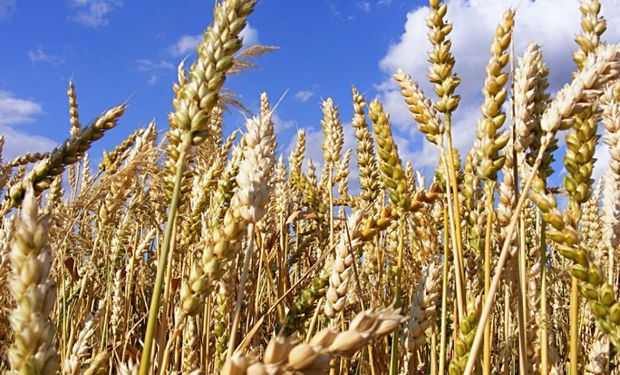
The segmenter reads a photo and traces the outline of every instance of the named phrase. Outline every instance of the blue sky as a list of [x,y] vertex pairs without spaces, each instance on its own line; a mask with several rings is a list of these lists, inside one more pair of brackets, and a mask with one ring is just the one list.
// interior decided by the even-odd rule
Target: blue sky
[[[129,108],[119,125],[96,144],[91,155],[97,161],[103,149],[112,148],[134,130],[155,118],[160,132],[167,128],[166,116],[171,109],[172,86],[178,62],[188,54],[193,59],[193,47],[211,19],[212,0],[157,1],[148,2],[121,0],[0,0],[0,44],[3,52],[0,61],[0,131],[7,139],[6,158],[23,152],[48,150],[66,137],[69,129],[66,90],[69,78],[75,80],[82,122],[87,123],[102,111],[129,98]],[[241,95],[241,101],[251,109],[258,109],[259,92],[266,91],[274,101],[289,90],[277,111],[278,138],[281,152],[288,153],[298,127],[307,128],[310,158],[320,163],[320,100],[332,96],[340,108],[346,136],[345,147],[355,147],[350,127],[351,107],[350,90],[354,83],[370,99],[379,96],[392,116],[401,155],[428,173],[434,168],[436,152],[417,132],[390,77],[399,66],[412,74],[429,95],[432,91],[426,80],[426,52],[429,48],[425,30],[426,2],[403,0],[261,0],[249,20],[250,27],[245,34],[245,42],[279,46],[279,50],[258,59],[259,69],[229,79],[226,86]],[[556,89],[569,79],[574,66],[570,57],[575,47],[573,39],[579,29],[578,0],[449,0],[448,18],[454,22],[453,47],[457,60],[456,70],[464,80],[458,91],[464,98],[455,119],[455,139],[463,154],[469,148],[474,136],[481,98],[479,94],[492,35],[504,9],[513,5],[517,10],[515,48],[519,55],[530,40],[536,40],[542,47],[546,62],[550,67],[552,88]],[[603,0],[603,13],[610,21],[606,40],[619,42],[620,35],[620,0]],[[242,117],[235,111],[225,119],[227,132],[242,125]],[[606,159],[603,148],[598,157]]]
[[[68,116],[65,92],[69,78],[75,81],[82,122],[89,121],[101,111],[130,97],[129,108],[120,125],[99,142],[94,150],[113,146],[136,128],[155,118],[160,130],[167,128],[166,115],[171,109],[171,86],[176,77],[176,64],[188,54],[193,58],[193,37],[201,35],[211,19],[212,1],[199,0],[151,2],[147,8],[143,2],[114,0],[82,1],[47,1],[33,2],[0,0],[0,7],[4,8],[0,22],[0,44],[5,52],[0,60],[0,90],[12,98],[35,103],[40,109],[32,108],[23,119],[9,124],[12,129],[25,133],[39,135],[59,143],[68,133]],[[246,34],[246,42],[279,46],[279,50],[258,59],[259,69],[230,79],[226,85],[241,96],[242,102],[251,109],[257,108],[259,93],[266,90],[274,101],[289,90],[278,110],[282,128],[288,128],[279,138],[286,142],[297,126],[318,126],[320,118],[320,99],[332,96],[341,104],[347,121],[350,114],[350,89],[353,84],[375,96],[373,85],[381,82],[383,74],[377,64],[391,43],[397,41],[411,3],[398,0],[368,2],[262,0],[250,20],[250,32]],[[229,128],[241,126],[241,120],[236,112],[228,120]]]

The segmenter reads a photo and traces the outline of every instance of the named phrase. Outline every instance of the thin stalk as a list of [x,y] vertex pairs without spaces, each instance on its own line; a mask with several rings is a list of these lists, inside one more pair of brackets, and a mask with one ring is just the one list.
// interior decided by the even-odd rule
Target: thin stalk
[[451,113],[445,113],[445,131],[447,144],[446,144],[449,155],[448,159],[449,177],[452,185],[453,195],[455,197],[453,201],[454,205],[454,215],[457,220],[455,221],[456,239],[457,249],[462,268],[463,261],[462,234],[460,216],[460,203],[458,199],[459,195],[458,188],[458,182],[453,157],[453,150],[451,131]]
[[305,338],[305,342],[308,342],[314,333],[314,331],[318,321],[319,313],[321,311],[320,307],[321,307],[325,297],[321,297],[318,301],[314,312],[308,328],[308,331]]
[[[455,273],[457,302],[458,319],[454,319],[456,328],[466,313],[465,286],[463,263],[462,259],[459,255],[456,227],[456,221],[458,221],[453,210],[452,201],[457,199],[456,197],[452,200],[448,178],[445,179],[448,211],[450,226],[450,238],[452,243],[453,253],[453,258]],[[452,158],[447,156],[442,146],[440,151],[444,152],[443,163],[444,169],[448,175],[448,163],[445,158]]]
[[[280,297],[283,293],[285,288],[285,278],[282,276],[286,273],[285,270],[286,252],[285,248],[286,244],[285,231],[285,219],[283,214],[279,214],[279,244],[280,242],[279,252],[280,256],[278,258],[278,271],[281,276],[277,281],[277,286],[276,299]],[[285,317],[285,311],[283,306],[279,305],[277,311],[279,321],[284,321]]]
[[[525,222],[521,216],[519,230],[518,265],[518,274],[519,296],[518,305],[519,313],[518,320],[519,331],[520,371],[521,375],[527,374],[529,367],[527,352],[527,331],[525,327],[527,320],[526,306],[527,306],[526,292],[527,288],[526,281],[526,264],[525,251],[526,247],[525,240]],[[516,137],[517,131],[515,117],[515,100],[511,100],[511,111],[512,125],[511,134],[513,145],[516,143]],[[518,163],[513,161],[512,169],[513,179],[513,190],[518,197],[519,191],[518,180],[519,182]],[[515,78],[515,64],[514,39],[512,39],[510,45],[511,50],[510,55],[510,76]],[[514,146],[506,152],[512,152],[512,160],[518,161],[517,149]],[[514,85],[515,81],[512,77],[510,81],[511,92],[514,92]]]
[[[399,217],[399,231],[398,254],[397,270],[395,286],[395,307],[398,308],[402,306],[401,295],[401,286],[403,263],[404,244],[405,222],[404,216]],[[399,333],[397,328],[392,335],[390,366],[390,375],[397,375],[399,367],[398,359]]]
[[549,370],[548,361],[548,344],[547,321],[547,303],[546,280],[547,257],[546,240],[546,224],[540,217],[540,211],[538,214],[538,220],[540,227],[540,241],[539,245],[540,249],[540,270],[541,274],[540,309],[540,318],[541,322],[540,333],[541,359],[541,375],[548,375]]
[[202,340],[202,345],[201,356],[202,354],[201,363],[203,364],[203,368],[208,372],[208,368],[209,362],[211,345],[209,345],[209,339],[211,336],[211,326],[209,323],[211,320],[211,314],[212,310],[211,305],[211,298],[206,296],[206,301],[203,313],[202,332],[205,333]]
[[254,241],[254,223],[249,223],[247,233],[248,231],[248,241],[243,268],[240,280],[239,289],[236,301],[235,309],[231,327],[231,329],[227,352],[227,360],[230,360],[236,347],[236,342],[237,330],[240,322],[241,314],[241,307],[245,290],[245,285],[247,281],[249,267],[253,253]]
[[[528,363],[527,358],[526,333],[524,317],[525,311],[525,307],[521,298],[522,288],[519,275],[517,275],[517,286],[518,290],[517,301],[517,319],[518,335],[519,369],[519,373],[523,375],[527,374]],[[515,273],[520,273],[519,269],[515,269]]]
[[[171,296],[171,292],[172,266],[174,262],[174,254],[177,245],[174,240],[170,244],[164,281],[163,299],[161,303],[162,316],[160,325],[163,327],[168,327],[168,318],[173,307],[169,303]],[[157,333],[156,338],[157,336],[158,347],[164,347],[168,348],[168,342],[176,340],[176,338],[167,340],[168,332],[164,330]],[[169,357],[168,350],[157,352],[157,368],[166,369],[168,362],[164,362],[164,357]],[[179,321],[174,323],[175,327],[175,333],[185,322],[185,315]],[[177,218],[175,217],[173,224],[172,239],[176,238]]]
[[[508,287],[504,287],[504,309],[503,311],[504,315],[503,319],[504,327],[504,337],[507,338],[512,337],[512,316],[510,306],[510,291]],[[512,357],[514,343],[512,339],[508,344],[510,349],[503,352],[503,374],[511,374],[512,365],[513,361],[513,355]]]
[[[495,186],[495,181],[488,181],[487,183],[486,206],[488,210],[486,219],[484,257],[484,290],[485,302],[489,294],[491,275],[491,256],[492,232],[494,213],[493,205]],[[491,329],[490,320],[485,323],[483,351],[483,375],[490,375],[491,371]]]
[[172,237],[173,228],[181,195],[181,187],[187,154],[191,146],[191,134],[188,133],[183,136],[176,168],[175,182],[167,219],[163,243],[158,256],[157,272],[150,305],[146,330],[140,364],[139,375],[148,375],[150,368],[153,341],[157,323],[166,268],[166,262]]
[[574,277],[571,277],[571,286],[570,309],[570,356],[569,358],[570,362],[569,375],[578,375],[579,363],[578,365],[579,349],[579,296],[578,279]]
[[441,305],[441,316],[440,339],[439,370],[439,374],[445,374],[447,330],[447,304],[448,284],[449,270],[448,253],[449,251],[448,246],[449,234],[447,230],[448,222],[448,214],[445,205],[443,209],[444,225],[444,241],[443,264],[442,292]]
[[437,330],[436,319],[434,319],[431,327],[432,331],[431,336],[430,361],[430,374],[433,375],[437,375],[437,346],[436,348],[437,342]]

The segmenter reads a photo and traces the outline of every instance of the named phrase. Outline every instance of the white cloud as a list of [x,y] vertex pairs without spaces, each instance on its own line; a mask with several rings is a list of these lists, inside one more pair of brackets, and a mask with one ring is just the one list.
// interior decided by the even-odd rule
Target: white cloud
[[273,112],[272,115],[272,120],[274,124],[274,130],[276,134],[276,135],[280,134],[285,131],[294,127],[298,124],[295,120],[286,120],[280,117],[278,113],[279,112]]
[[167,61],[161,60],[157,62],[149,59],[138,59],[136,62],[137,69],[141,71],[165,70],[170,69],[174,69],[174,65]]
[[5,141],[4,146],[2,151],[5,161],[10,160],[25,153],[46,152],[50,151],[57,146],[56,142],[46,137],[30,134],[13,128],[0,125],[0,134],[4,135]]
[[609,147],[601,140],[599,140],[597,148],[594,156],[596,160],[594,167],[593,173],[592,177],[596,180],[603,177],[603,174],[607,171],[611,157],[609,151]]
[[10,93],[5,91],[0,91],[0,126],[8,126],[23,123],[30,123],[34,121],[34,116],[42,113],[42,108],[38,103],[29,100],[17,98]]
[[42,114],[42,107],[37,103],[30,100],[17,98],[10,93],[4,91],[0,91],[0,134],[4,135],[5,139],[3,154],[6,159],[10,159],[28,152],[38,152],[51,150],[57,143],[48,138],[27,133],[21,130],[16,130],[13,126],[28,123],[32,123],[37,115]]
[[378,2],[377,0],[377,5],[382,6],[388,6],[392,4],[393,0],[379,0]]
[[296,100],[303,103],[307,102],[315,93],[313,91],[309,90],[301,90],[297,92],[294,95],[295,100]]
[[179,40],[172,45],[168,47],[168,51],[171,55],[175,56],[179,56],[186,55],[194,51],[196,47],[203,37],[201,33],[200,35],[184,35],[179,38]]
[[7,19],[15,12],[16,6],[16,0],[0,0],[0,21]]
[[[489,48],[497,25],[501,20],[503,12],[510,7],[516,8],[515,29],[514,33],[515,53],[520,57],[531,40],[537,42],[542,48],[545,63],[549,66],[551,90],[555,91],[568,81],[575,67],[571,53],[578,48],[573,38],[580,32],[580,17],[578,0],[498,0],[494,1],[472,0],[448,0],[448,20],[453,23],[454,29],[450,36],[453,45],[452,50],[456,60],[455,72],[463,79],[456,92],[463,98],[454,118],[454,139],[462,154],[466,153],[473,141],[482,98],[480,93],[485,75],[485,69],[489,56]],[[428,69],[427,54],[431,46],[427,38],[426,19],[429,7],[420,7],[408,13],[404,31],[399,41],[391,46],[379,65],[384,72],[390,75],[377,88],[380,92],[386,108],[398,129],[412,138],[422,139],[405,106],[391,75],[398,68],[403,68],[421,85],[427,95],[432,97],[434,93],[426,78]],[[602,14],[607,20],[608,27],[603,39],[616,42],[620,40],[620,13],[614,10],[620,9],[620,0],[609,0],[603,3]],[[433,167],[437,158],[434,149],[424,141],[422,148],[415,149],[413,162],[421,166]],[[410,142],[409,147],[420,144],[420,142]]]
[[122,6],[122,0],[71,0],[71,6],[77,10],[76,14],[68,18],[87,27],[98,28],[109,24],[108,14],[116,8]]
[[59,56],[46,53],[40,46],[35,48],[30,49],[27,53],[28,56],[31,61],[32,65],[36,65],[38,63],[47,63],[53,65],[58,65],[63,63],[64,59]]
[[[177,56],[183,56],[194,52],[199,44],[203,39],[203,34],[197,35],[183,35],[173,44],[168,47],[167,51],[170,55]],[[242,31],[240,36],[243,38],[243,43],[244,47],[259,44],[259,32],[248,23]]]
[[257,29],[252,27],[249,22],[244,29],[242,31],[240,35],[243,39],[243,44],[244,48],[254,45],[259,44],[259,34]]
[[360,8],[363,12],[368,13],[369,13],[371,9],[370,4],[368,1],[361,1],[357,3],[358,8]]

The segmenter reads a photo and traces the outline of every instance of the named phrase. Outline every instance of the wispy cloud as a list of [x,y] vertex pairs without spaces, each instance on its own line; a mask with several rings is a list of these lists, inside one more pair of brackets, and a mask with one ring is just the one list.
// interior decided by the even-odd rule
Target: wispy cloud
[[367,1],[361,1],[357,3],[358,8],[360,8],[363,12],[368,13],[370,12],[371,8],[371,6],[369,2]]
[[137,69],[141,71],[165,70],[170,69],[174,69],[174,65],[171,63],[165,60],[154,61],[149,59],[138,59],[136,62]]
[[[194,52],[199,43],[203,40],[203,34],[197,35],[183,35],[174,43],[167,48],[168,53],[173,56],[183,56]],[[243,38],[243,43],[244,47],[259,44],[259,35],[258,30],[254,28],[248,23],[247,25],[241,33],[241,37]]]
[[135,63],[136,68],[140,71],[148,74],[148,78],[145,83],[150,86],[156,85],[159,81],[160,77],[164,76],[174,69],[174,65],[171,63],[163,59],[156,61],[149,59],[137,59]]
[[392,4],[393,0],[378,0],[377,3],[377,5],[382,6],[388,6]]
[[71,0],[71,6],[76,9],[76,14],[68,18],[87,27],[97,28],[105,26],[109,24],[108,14],[123,4],[122,0]]
[[331,13],[333,17],[340,21],[352,21],[356,19],[357,18],[353,15],[348,15],[343,13],[336,4],[337,3],[333,0],[326,0],[328,6]]
[[159,78],[157,74],[151,74],[151,75],[147,81],[146,83],[150,86],[154,86],[159,80]]
[[31,61],[32,65],[35,65],[39,63],[45,63],[53,65],[58,65],[63,64],[64,60],[61,56],[50,54],[44,51],[42,47],[40,46],[35,48],[30,49],[27,53],[28,56]]
[[6,20],[7,19],[15,12],[16,8],[16,0],[0,0],[0,21]]
[[18,98],[6,91],[0,91],[0,132],[5,138],[3,153],[7,159],[10,159],[28,152],[34,152],[47,151],[53,148],[57,143],[48,138],[28,133],[22,130],[15,129],[15,126],[34,122],[37,116],[43,112],[42,107],[37,103],[31,100]]
[[299,102],[305,103],[306,102],[315,94],[314,91],[308,90],[300,90],[294,94],[294,98]]

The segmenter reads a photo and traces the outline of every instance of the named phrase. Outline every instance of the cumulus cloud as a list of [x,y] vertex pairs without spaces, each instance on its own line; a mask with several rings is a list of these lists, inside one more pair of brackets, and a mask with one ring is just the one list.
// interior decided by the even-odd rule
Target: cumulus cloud
[[[455,115],[453,132],[456,145],[462,152],[466,152],[473,142],[482,97],[480,93],[485,74],[485,67],[488,60],[490,45],[497,25],[506,9],[512,6],[516,11],[514,38],[515,53],[520,57],[531,40],[541,45],[545,61],[550,69],[551,90],[556,90],[569,80],[575,66],[572,60],[572,53],[577,47],[574,38],[580,31],[580,17],[578,0],[498,0],[494,1],[472,0],[448,0],[448,20],[454,24],[454,29],[450,36],[456,61],[455,71],[463,80],[457,91],[462,98],[461,104]],[[429,96],[434,95],[426,77],[428,69],[427,54],[431,47],[427,39],[426,18],[429,7],[420,7],[408,13],[403,33],[398,41],[389,47],[387,54],[379,62],[380,69],[389,75],[377,88],[393,121],[399,130],[411,138],[417,137],[417,142],[410,142],[418,165],[433,167],[437,158],[433,148],[424,143],[416,128],[391,77],[392,73],[400,68],[411,74]],[[620,41],[620,13],[614,10],[620,9],[620,0],[610,0],[603,3],[602,14],[607,20],[608,27],[603,40]]]
[[16,0],[0,0],[0,21],[7,19],[15,12],[16,6]]
[[309,90],[300,90],[294,94],[294,98],[299,102],[305,103],[306,102],[315,94],[313,91]]
[[21,130],[15,129],[16,125],[31,123],[35,121],[36,116],[42,113],[42,107],[37,103],[30,100],[18,98],[6,91],[0,91],[0,133],[5,137],[5,142],[3,150],[3,154],[6,159],[10,159],[27,152],[38,152],[51,150],[57,143],[48,138],[31,134]]
[[[174,56],[183,56],[194,52],[197,46],[203,39],[203,34],[197,35],[183,35],[174,43],[167,48],[168,53]],[[241,37],[243,38],[243,43],[244,47],[259,44],[259,35],[258,30],[254,28],[248,23],[241,33]]]
[[72,20],[85,26],[93,28],[97,28],[105,26],[109,24],[108,14],[116,8],[122,6],[122,0],[71,0],[71,6],[76,9],[76,14],[69,17]]
[[27,53],[28,56],[31,61],[32,65],[35,65],[39,63],[46,63],[52,65],[57,65],[61,64],[65,61],[62,57],[45,52],[41,46],[34,48],[30,49]]

